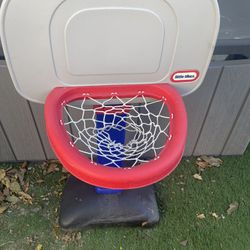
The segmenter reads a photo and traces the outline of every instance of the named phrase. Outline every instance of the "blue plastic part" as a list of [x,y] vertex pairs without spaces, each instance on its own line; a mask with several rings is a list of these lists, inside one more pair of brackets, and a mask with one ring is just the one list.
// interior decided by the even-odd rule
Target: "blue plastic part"
[[104,195],[108,195],[117,194],[122,192],[122,190],[116,190],[104,188],[99,187],[95,187],[95,191],[97,194]]
[[[97,129],[103,128],[105,123],[106,127],[103,131],[104,132],[99,132],[98,136],[97,137],[98,141],[102,142],[103,138],[102,137],[102,133],[108,133],[112,141],[116,143],[121,143],[119,144],[124,145],[125,141],[125,129],[126,123],[123,118],[127,116],[126,114],[119,114],[119,116],[117,116],[113,114],[104,114],[106,115],[99,113],[96,117],[97,123],[96,125]],[[104,156],[100,156],[102,150],[113,150],[109,148],[107,148],[105,144],[100,143],[100,148],[99,146],[98,153],[97,162],[108,167],[117,167],[118,164],[119,167],[123,167],[123,162],[122,160],[120,161],[115,158],[113,159],[116,160],[116,165],[114,164],[110,164],[110,159],[108,159]],[[95,189],[97,194],[116,194],[122,192],[122,190],[114,190],[105,188],[97,187]],[[115,124],[119,126],[119,130],[115,129],[110,126],[110,129],[107,125],[109,124]],[[114,152],[111,152],[115,154],[115,149]]]

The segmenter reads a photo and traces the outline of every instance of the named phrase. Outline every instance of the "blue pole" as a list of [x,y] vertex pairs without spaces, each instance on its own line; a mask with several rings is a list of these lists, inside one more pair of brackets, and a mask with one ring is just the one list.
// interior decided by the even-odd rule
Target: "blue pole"
[[[119,114],[119,117],[114,114],[106,114],[100,113],[96,115],[96,118],[97,122],[96,126],[98,130],[103,128],[105,133],[109,134],[110,137],[113,142],[122,144],[123,146],[125,143],[125,139],[126,133],[125,132],[126,122],[122,119],[128,115],[124,114]],[[97,159],[97,163],[99,163],[103,165],[109,165],[106,167],[117,167],[117,164],[119,167],[123,167],[124,162],[123,164],[122,158],[119,162],[119,159],[115,158],[113,159],[116,161],[116,165],[114,164],[110,164],[110,159],[108,159],[104,156],[101,156],[100,151],[108,150],[112,150],[112,149],[108,148],[107,147],[106,143],[102,144],[101,142],[97,153],[98,155]],[[95,188],[97,194],[114,194],[119,193],[122,191],[120,190],[115,190],[98,187]],[[106,124],[113,124],[119,124],[119,132],[117,129],[113,128],[104,128],[105,125]],[[103,141],[103,139],[100,134],[102,133],[100,132],[101,133],[97,135],[97,139],[100,143],[102,139]],[[113,149],[114,151],[113,154],[116,154],[115,150]]]

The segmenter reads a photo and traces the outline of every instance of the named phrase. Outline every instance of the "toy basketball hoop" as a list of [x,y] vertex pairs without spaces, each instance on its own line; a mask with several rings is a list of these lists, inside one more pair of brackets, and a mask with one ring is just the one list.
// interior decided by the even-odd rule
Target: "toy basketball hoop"
[[1,38],[7,64],[17,91],[26,99],[45,104],[45,118],[48,137],[56,154],[66,169],[80,180],[95,186],[112,189],[137,189],[156,183],[168,175],[176,168],[184,152],[187,130],[187,119],[182,97],[194,92],[202,83],[212,56],[219,29],[220,16],[217,0],[191,0],[187,1],[177,0],[96,0],[91,1],[75,0],[28,0],[24,1],[14,0],[4,0],[1,9]]
[[[69,171],[78,178],[90,184],[103,187],[117,189],[127,189],[143,187],[155,183],[171,173],[178,164],[184,151],[187,129],[187,121],[185,109],[182,99],[176,90],[167,85],[131,85],[129,89],[125,86],[85,87],[59,88],[54,89],[48,97],[45,106],[45,114],[48,136],[58,158]],[[113,141],[109,133],[112,128],[119,134],[125,129],[127,133],[131,133],[131,139],[124,145],[119,142]],[[103,119],[104,126],[98,129],[98,121],[94,121],[98,113],[104,116],[112,116],[112,121]],[[78,130],[77,137],[64,127],[72,123]],[[74,108],[80,113],[76,120],[71,117],[70,112],[67,108]],[[99,156],[106,158],[105,166],[94,162]],[[63,122],[63,109],[70,118],[70,122]],[[75,101],[82,101],[80,106],[69,105]],[[145,155],[150,155],[150,150],[153,155],[153,159],[146,159]],[[85,117],[87,113],[92,113],[89,119]],[[122,161],[125,165],[120,167],[118,163]],[[82,144],[88,149],[82,150]],[[90,101],[93,107],[88,107]],[[107,168],[111,165],[117,168]],[[157,110],[152,110],[155,106]]]

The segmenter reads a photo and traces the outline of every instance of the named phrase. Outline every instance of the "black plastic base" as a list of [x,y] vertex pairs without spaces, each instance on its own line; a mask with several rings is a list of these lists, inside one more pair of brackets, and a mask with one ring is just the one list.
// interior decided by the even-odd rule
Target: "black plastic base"
[[64,190],[61,205],[59,221],[61,228],[64,230],[70,231],[82,229],[89,226],[100,225],[121,224],[125,224],[147,226],[152,226],[159,221],[159,213],[153,186],[140,189],[130,190],[126,190],[117,194],[108,194],[110,195],[97,194],[94,187],[78,180],[74,177],[70,176]]

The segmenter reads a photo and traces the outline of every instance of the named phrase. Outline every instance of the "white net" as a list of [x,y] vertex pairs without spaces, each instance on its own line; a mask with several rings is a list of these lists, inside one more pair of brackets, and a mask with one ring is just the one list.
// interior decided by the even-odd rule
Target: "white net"
[[162,100],[155,100],[146,98],[142,94],[129,99],[120,99],[117,95],[113,94],[109,99],[105,100],[94,99],[86,93],[82,100],[64,105],[64,124],[68,134],[71,138],[71,145],[77,148],[82,153],[89,157],[93,164],[99,163],[108,166],[131,168],[139,164],[147,162],[153,159],[158,159],[161,151],[165,146],[167,140],[170,140],[169,129],[171,119],[174,114],[169,114],[167,107]]

